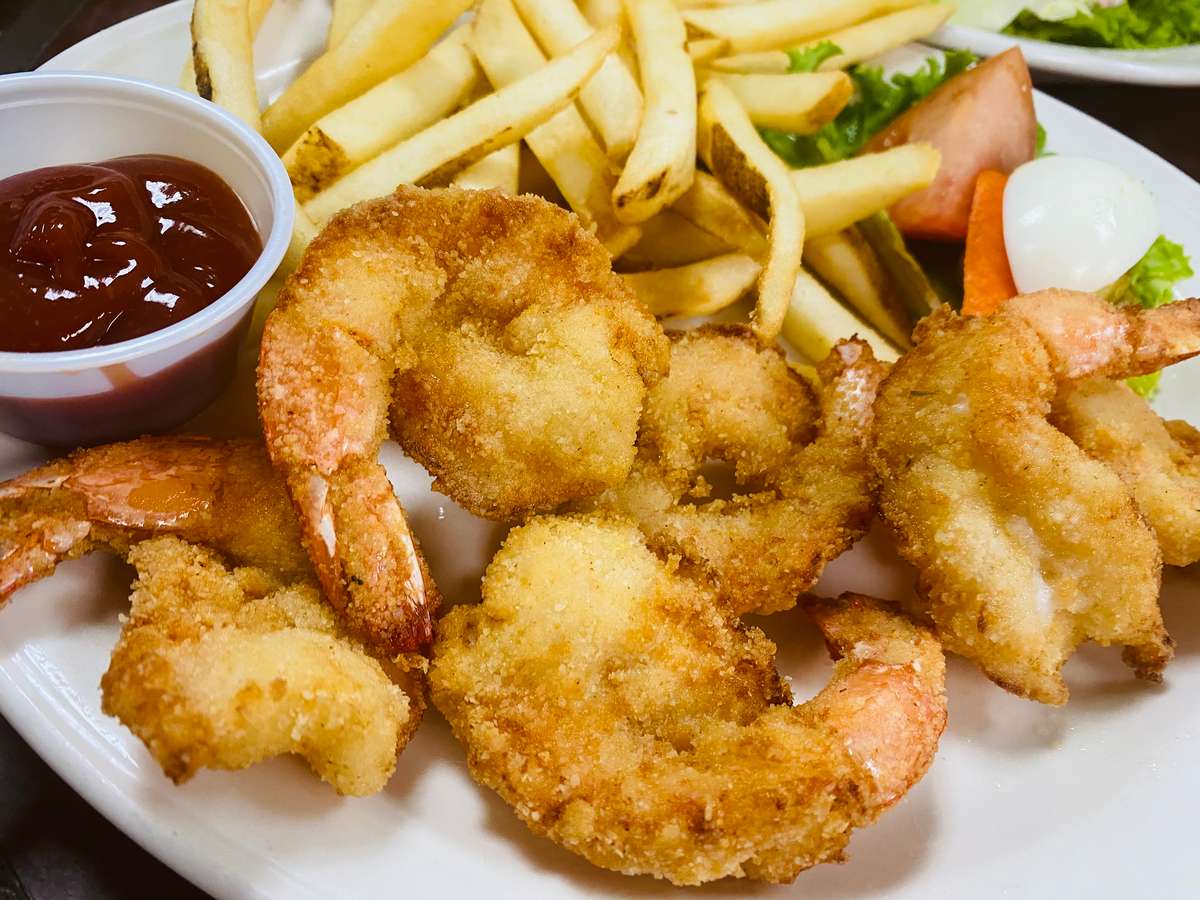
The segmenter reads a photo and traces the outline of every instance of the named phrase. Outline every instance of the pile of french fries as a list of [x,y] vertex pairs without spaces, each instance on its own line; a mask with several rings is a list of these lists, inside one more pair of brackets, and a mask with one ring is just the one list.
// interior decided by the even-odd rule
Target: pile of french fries
[[[912,144],[827,165],[792,170],[763,143],[759,127],[814,134],[851,102],[854,84],[843,69],[935,31],[953,11],[952,5],[913,0],[334,0],[326,50],[261,114],[254,78],[253,41],[271,0],[195,0],[192,51],[183,82],[258,128],[283,158],[296,192],[297,226],[288,261],[293,265],[326,220],[353,203],[391,193],[401,183],[538,193],[569,206],[608,249],[627,282],[657,316],[707,316],[755,294],[753,327],[764,341],[782,334],[810,360],[822,359],[837,340],[858,333],[885,360],[907,348],[911,319],[856,225],[932,182],[941,159],[930,145]],[[788,50],[831,41],[841,50],[812,73],[791,73]]]

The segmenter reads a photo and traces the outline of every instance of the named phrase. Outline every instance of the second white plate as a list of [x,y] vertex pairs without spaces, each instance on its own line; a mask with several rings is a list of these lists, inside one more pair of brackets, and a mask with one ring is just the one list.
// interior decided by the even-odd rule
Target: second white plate
[[960,25],[948,25],[927,39],[931,43],[944,47],[970,50],[982,56],[994,56],[1014,46],[1020,46],[1030,66],[1037,71],[1073,78],[1169,87],[1200,86],[1200,44],[1167,49],[1132,51],[1082,47],[1045,41],[1016,38],[1006,34]]

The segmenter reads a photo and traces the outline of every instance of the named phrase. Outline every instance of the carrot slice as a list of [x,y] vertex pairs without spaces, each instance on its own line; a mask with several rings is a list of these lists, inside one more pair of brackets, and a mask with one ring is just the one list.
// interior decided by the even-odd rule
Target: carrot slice
[[989,315],[1018,293],[1012,275],[1005,245],[1003,219],[1003,199],[1008,176],[997,170],[985,170],[977,177],[968,224],[964,270],[964,300],[962,309],[963,315]]

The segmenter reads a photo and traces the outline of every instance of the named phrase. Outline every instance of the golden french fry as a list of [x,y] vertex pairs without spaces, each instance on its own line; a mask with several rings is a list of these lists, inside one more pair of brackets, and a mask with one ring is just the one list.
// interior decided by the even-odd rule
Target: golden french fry
[[748,255],[732,253],[680,267],[619,275],[655,316],[695,316],[710,315],[734,303],[751,290],[761,271],[761,265]]
[[260,129],[260,111],[253,63],[252,34],[247,0],[196,0],[193,8],[191,26],[194,70],[198,95],[217,104],[240,118],[256,130]]
[[579,7],[585,18],[592,26],[598,29],[611,26],[618,27],[622,34],[622,39],[616,53],[625,64],[626,70],[632,74],[636,84],[639,77],[635,55],[627,40],[628,28],[622,0],[580,0]]
[[712,77],[718,77],[726,83],[746,109],[753,123],[758,127],[775,128],[799,134],[812,134],[837,116],[850,100],[854,92],[853,81],[843,72],[782,74],[746,74],[706,73],[697,76],[702,84]]
[[333,0],[332,16],[328,32],[327,43],[329,48],[335,47],[342,42],[353,26],[363,15],[374,0]]
[[936,177],[941,157],[937,149],[928,143],[914,143],[830,164],[791,170],[791,179],[799,194],[808,224],[808,234],[818,236],[841,231],[858,221],[889,207],[902,198],[927,187]]
[[349,173],[305,204],[306,211],[318,224],[354,202],[391,193],[400,183],[446,182],[461,170],[501,147],[517,142],[565,108],[616,45],[620,35],[616,29],[601,30],[571,52],[546,64],[540,69],[427,128]]
[[[635,78],[620,57],[615,54],[605,60],[600,69],[584,87],[579,95],[579,105],[613,159],[624,160],[634,145],[642,115],[643,98]],[[544,50],[551,56],[561,55],[589,36],[594,30],[572,0],[516,0],[517,9],[530,31]]]
[[[247,9],[250,24],[251,38],[258,33],[261,24],[272,4],[273,0],[248,0]],[[196,72],[193,54],[188,54],[180,81],[181,89],[197,94]]]
[[730,246],[756,258],[765,255],[769,249],[765,235],[766,225],[758,217],[738,201],[717,178],[707,173],[698,171],[691,187],[670,208],[694,225],[714,236]]
[[699,227],[669,207],[640,225],[642,235],[638,243],[623,255],[618,262],[622,270],[628,272],[679,267],[732,252],[736,249],[715,235]]
[[729,46],[726,40],[719,38],[703,38],[689,41],[687,48],[688,54],[695,66],[704,65],[722,56],[728,52]]
[[889,278],[877,256],[856,229],[852,227],[841,232],[808,239],[804,249],[804,264],[830,287],[867,322],[898,347],[906,350],[912,347],[910,337],[913,326]]
[[732,91],[719,80],[713,80],[705,86],[700,105],[701,145],[708,168],[736,197],[758,214],[768,218],[768,250],[758,288],[758,298],[752,325],[761,340],[771,341],[779,334],[800,266],[805,234],[804,212],[787,166],[767,147]]
[[513,143],[497,150],[462,171],[455,176],[452,182],[457,187],[480,190],[496,189],[515,196],[519,190],[520,160],[520,143]]
[[824,359],[839,340],[855,336],[867,341],[878,360],[893,363],[899,355],[886,339],[839,302],[825,287],[802,268],[797,274],[782,329],[783,337],[812,362]]
[[724,74],[740,74],[779,75],[789,74],[791,70],[791,59],[785,51],[773,50],[746,53],[726,56],[712,60],[707,66],[714,72]]
[[827,40],[839,47],[842,52],[823,61],[818,70],[826,72],[845,68],[927,36],[945,24],[956,9],[950,4],[930,4],[907,9],[867,21],[825,36],[821,40]]
[[[611,198],[615,180],[606,155],[575,106],[571,105],[527,135],[525,140],[587,229],[593,230],[615,258],[638,240],[638,231],[616,220]],[[499,90],[545,67],[545,58],[519,17],[511,0],[484,0],[476,11],[471,44],[488,80]]]
[[735,53],[791,47],[872,17],[921,4],[928,0],[802,0],[765,0],[765,2],[700,9],[685,9],[682,14],[687,25],[699,33],[727,39]]
[[645,98],[644,111],[636,142],[614,190],[613,201],[617,216],[621,221],[632,223],[644,221],[675,200],[690,186],[695,172],[697,114],[694,69],[686,48],[686,28],[670,0],[625,0],[625,10],[631,26]]
[[375,0],[339,44],[318,57],[263,114],[263,132],[274,148],[282,153],[296,141],[312,123],[415,62],[470,5],[470,0]]
[[479,72],[467,43],[469,28],[465,26],[458,29],[410,67],[380,83],[370,90],[315,122],[282,156],[298,198],[303,202],[361,164],[447,115],[460,104],[479,80]]

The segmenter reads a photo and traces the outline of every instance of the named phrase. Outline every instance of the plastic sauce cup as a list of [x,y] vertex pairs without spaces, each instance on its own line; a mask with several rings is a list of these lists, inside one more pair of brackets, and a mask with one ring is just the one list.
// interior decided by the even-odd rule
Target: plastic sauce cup
[[168,430],[192,417],[214,399],[233,375],[238,348],[249,324],[256,297],[278,267],[290,240],[294,210],[293,192],[284,166],[264,139],[232,115],[193,95],[127,77],[85,73],[53,72],[0,76],[0,131],[8,137],[0,143],[0,178],[51,165],[85,163],[134,154],[170,154],[207,166],[229,184],[247,208],[264,244],[261,256],[234,288],[201,311],[160,331],[112,345],[62,352],[0,352],[0,431],[28,441],[55,446],[95,444]]

